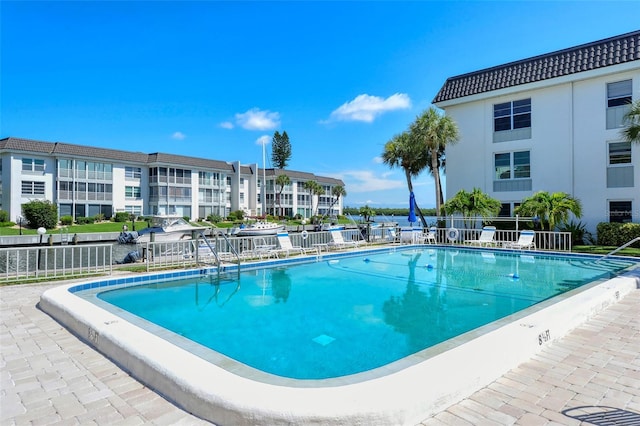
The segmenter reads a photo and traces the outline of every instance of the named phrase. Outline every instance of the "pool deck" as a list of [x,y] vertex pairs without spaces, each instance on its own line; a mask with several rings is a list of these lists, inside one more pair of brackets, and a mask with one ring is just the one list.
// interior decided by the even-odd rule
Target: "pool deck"
[[[64,423],[69,424],[133,425],[140,424],[173,425],[211,424],[180,409],[124,372],[112,362],[77,338],[37,307],[41,293],[64,283],[57,282],[52,284],[26,285],[0,287],[1,313],[0,348],[0,424],[9,425]],[[419,425],[542,425],[549,424],[580,425],[578,417],[587,420],[599,415],[599,424],[640,425],[640,289],[636,289],[617,303],[610,306],[559,340],[547,346],[529,360],[469,397],[422,421]],[[433,386],[428,383],[416,383],[416,392],[420,392],[420,386]],[[566,409],[589,407],[562,414]],[[619,423],[605,423],[615,418]]]

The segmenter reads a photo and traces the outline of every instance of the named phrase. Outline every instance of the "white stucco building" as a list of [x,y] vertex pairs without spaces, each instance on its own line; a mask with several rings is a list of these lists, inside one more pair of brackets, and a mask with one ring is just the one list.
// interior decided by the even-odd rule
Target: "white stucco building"
[[[11,221],[17,221],[22,214],[22,205],[32,200],[48,200],[57,205],[59,216],[90,217],[100,214],[109,219],[115,212],[125,211],[135,215],[175,214],[193,219],[204,218],[212,214],[227,217],[231,211],[241,210],[252,216],[284,211],[287,217],[299,214],[307,218],[316,213],[333,215],[342,214],[342,198],[333,205],[332,188],[345,185],[341,180],[307,173],[288,170],[259,169],[257,164],[251,165],[170,154],[132,152],[57,142],[48,142],[10,137],[0,140],[0,209],[8,212]],[[311,194],[303,185],[308,181],[314,181],[325,189],[324,195]],[[274,184],[277,175],[285,173],[292,183],[281,188]],[[264,177],[267,185],[261,184]]]
[[624,114],[628,111],[630,102],[640,99],[640,30],[607,39],[450,78],[446,81],[433,102],[455,120],[460,130],[460,141],[446,149],[447,170],[446,197],[453,197],[460,189],[471,190],[475,187],[504,203],[501,215],[509,216],[522,200],[538,191],[565,192],[580,200],[583,206],[582,222],[592,233],[599,222],[627,221],[640,222],[640,144],[624,143],[621,133]]

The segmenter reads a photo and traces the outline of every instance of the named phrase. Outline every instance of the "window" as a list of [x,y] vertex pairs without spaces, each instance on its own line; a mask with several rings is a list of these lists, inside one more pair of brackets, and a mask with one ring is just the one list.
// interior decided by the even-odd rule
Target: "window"
[[22,158],[22,171],[33,172],[45,172],[45,164],[43,159],[38,159]]
[[73,177],[73,164],[72,160],[68,159],[62,159],[58,160],[58,176],[63,177],[69,177],[67,178]]
[[45,195],[45,182],[22,181],[22,191],[21,191],[23,195]]
[[125,168],[125,178],[128,179],[141,179],[142,172],[140,167],[133,167],[127,166]]
[[125,186],[125,197],[129,199],[140,199],[141,197],[141,188],[136,186]]
[[531,127],[531,98],[527,99],[503,103],[494,105],[494,130],[495,132],[525,128]]
[[530,178],[530,151],[518,151],[520,152],[506,153],[496,153],[494,158],[495,168],[495,179],[497,180]]
[[607,84],[607,100],[606,123],[606,129],[616,129],[622,127],[624,124],[624,117],[629,110],[632,99],[632,80],[627,80],[623,81],[617,82]]
[[138,216],[142,215],[142,207],[140,206],[129,205],[125,205],[124,210],[125,211],[136,216]]
[[499,212],[498,217],[511,217],[511,204],[509,203],[502,203],[501,206],[501,208]]
[[626,80],[621,82],[609,83],[607,85],[607,108],[630,104],[632,101],[632,80]]
[[622,164],[631,164],[631,142],[614,142],[608,144],[609,156],[609,165]]
[[632,201],[609,201],[609,222],[627,223],[632,221]]

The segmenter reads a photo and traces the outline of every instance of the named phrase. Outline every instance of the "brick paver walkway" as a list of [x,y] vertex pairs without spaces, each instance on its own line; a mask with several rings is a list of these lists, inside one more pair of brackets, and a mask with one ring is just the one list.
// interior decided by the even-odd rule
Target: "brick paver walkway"
[[[54,285],[25,285],[0,288],[1,310],[0,347],[0,425],[88,424],[111,425],[195,425],[208,423],[181,410],[125,373],[113,363],[85,344],[36,307],[40,294]],[[538,355],[466,399],[429,419],[424,420],[420,425],[539,425],[554,424],[577,425],[582,423],[575,417],[591,415],[617,419],[618,423],[605,424],[640,425],[640,290],[636,290],[616,305],[610,307],[559,341],[547,347]],[[587,405],[591,408],[569,413],[572,417],[562,414],[564,410]]]

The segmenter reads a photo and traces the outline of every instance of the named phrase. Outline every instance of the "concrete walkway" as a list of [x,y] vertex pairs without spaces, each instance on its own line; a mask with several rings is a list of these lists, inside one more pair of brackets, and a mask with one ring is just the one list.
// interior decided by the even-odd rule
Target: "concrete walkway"
[[[100,354],[85,344],[37,308],[40,295],[47,289],[61,284],[25,285],[0,288],[1,313],[0,346],[0,425],[96,424],[101,425],[195,425],[208,423],[185,412],[141,384]],[[595,424],[640,425],[640,290],[636,290],[615,305],[610,307],[559,341],[547,347],[538,355],[463,401],[424,421],[420,425],[564,425]],[[563,414],[565,410],[584,406],[588,407]],[[421,385],[415,384],[418,393]]]

